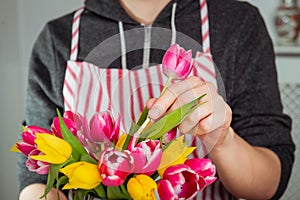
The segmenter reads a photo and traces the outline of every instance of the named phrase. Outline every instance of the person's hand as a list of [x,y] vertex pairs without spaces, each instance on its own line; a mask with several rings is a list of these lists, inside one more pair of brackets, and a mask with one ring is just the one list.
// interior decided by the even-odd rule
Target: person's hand
[[[19,200],[40,200],[44,199],[51,200],[56,200],[57,198],[57,192],[55,188],[52,188],[49,193],[48,192],[47,198],[40,198],[44,193],[46,186],[45,184],[36,183],[34,184],[29,185],[22,190],[19,196]],[[67,198],[60,190],[59,192],[60,200],[67,200]]]
[[201,99],[199,103],[206,102],[187,117],[178,127],[180,132],[184,134],[189,134],[197,136],[203,141],[206,146],[207,150],[221,146],[229,133],[231,120],[232,120],[232,113],[230,108],[221,96],[217,92],[217,90],[213,84],[209,83],[205,83],[195,76],[192,76],[182,81],[176,82],[169,87],[162,96],[156,99],[151,99],[147,102],[147,106],[149,109],[149,117],[154,120],[158,119],[168,112],[172,111],[181,106],[193,100],[206,93],[207,95]]

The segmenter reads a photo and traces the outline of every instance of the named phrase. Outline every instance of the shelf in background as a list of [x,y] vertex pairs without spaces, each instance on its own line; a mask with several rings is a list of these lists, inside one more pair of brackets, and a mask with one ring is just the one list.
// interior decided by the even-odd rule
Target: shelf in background
[[276,56],[300,56],[300,46],[283,46],[275,45],[274,47]]

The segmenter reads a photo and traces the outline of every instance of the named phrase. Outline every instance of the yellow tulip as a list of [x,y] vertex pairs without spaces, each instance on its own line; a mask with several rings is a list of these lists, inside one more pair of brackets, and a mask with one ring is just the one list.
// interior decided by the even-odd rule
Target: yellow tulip
[[146,175],[137,175],[137,176],[130,179],[127,184],[127,188],[128,192],[133,199],[134,200],[156,200],[154,191],[157,189],[157,185],[155,181],[150,177]]
[[75,162],[59,170],[65,175],[69,178],[69,182],[61,189],[76,189],[78,188],[87,190],[96,188],[101,182],[101,178],[99,170],[97,165],[86,162]]
[[32,159],[42,161],[53,164],[61,164],[63,163],[71,156],[72,150],[71,146],[65,141],[55,136],[48,134],[41,134],[37,133],[36,136],[35,142],[37,145],[37,149],[41,151],[44,155],[39,155],[31,156]]
[[174,141],[163,151],[162,156],[161,162],[158,168],[158,172],[161,177],[166,169],[171,166],[179,164],[183,164],[187,158],[189,154],[193,152],[196,148],[197,147],[188,147],[186,143],[183,142],[183,137],[185,136],[181,136]]

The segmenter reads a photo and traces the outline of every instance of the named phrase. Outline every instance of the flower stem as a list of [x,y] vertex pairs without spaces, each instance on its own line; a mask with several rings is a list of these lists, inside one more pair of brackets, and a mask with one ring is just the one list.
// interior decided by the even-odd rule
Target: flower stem
[[162,96],[165,92],[172,80],[172,77],[168,77],[168,78],[164,86],[164,87],[161,92],[160,96]]
[[136,134],[137,137],[139,137],[142,132],[151,120],[148,116],[143,123],[137,131]]

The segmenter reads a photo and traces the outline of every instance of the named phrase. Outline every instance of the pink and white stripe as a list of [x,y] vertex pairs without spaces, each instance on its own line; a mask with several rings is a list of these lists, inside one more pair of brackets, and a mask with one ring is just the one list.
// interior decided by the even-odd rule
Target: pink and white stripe
[[76,61],[75,60],[77,59],[78,49],[79,31],[80,19],[81,15],[84,10],[84,7],[83,7],[79,9],[75,12],[73,19],[72,34],[72,41],[71,45],[70,60]]
[[200,0],[200,10],[201,22],[202,34],[202,38],[203,52],[206,53],[210,53],[210,41],[209,28],[209,24],[208,13],[207,4],[206,0]]

